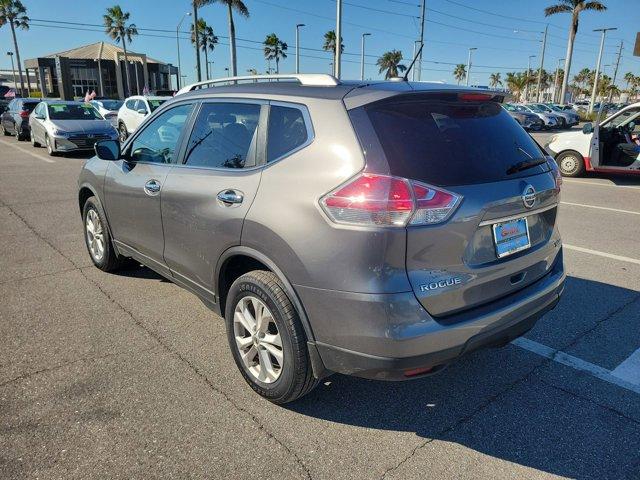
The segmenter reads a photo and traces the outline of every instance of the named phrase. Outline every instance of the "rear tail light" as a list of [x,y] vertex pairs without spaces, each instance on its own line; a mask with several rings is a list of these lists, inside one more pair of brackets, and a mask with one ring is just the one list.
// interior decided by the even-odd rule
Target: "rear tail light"
[[362,173],[320,199],[320,204],[332,221],[342,224],[373,226],[396,226],[437,224],[444,221],[454,212],[462,197],[453,193],[411,180],[384,175]]
[[551,167],[551,169],[553,173],[555,181],[556,190],[559,191],[561,190],[561,186],[563,182],[562,176],[558,166],[556,162],[552,157],[548,156],[547,155],[547,160]]
[[30,112],[26,110],[21,110],[20,113],[20,117],[23,118],[28,118],[30,114]]

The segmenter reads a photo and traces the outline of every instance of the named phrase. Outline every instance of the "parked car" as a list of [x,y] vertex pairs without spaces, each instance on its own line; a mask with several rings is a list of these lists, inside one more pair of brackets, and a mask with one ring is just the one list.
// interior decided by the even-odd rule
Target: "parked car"
[[383,380],[403,380],[435,373],[461,355],[489,345],[503,345],[525,332],[560,300],[564,279],[561,239],[556,225],[560,177],[555,164],[501,106],[503,94],[444,84],[393,82],[340,82],[328,74],[245,77],[199,83],[186,88],[156,111],[125,143],[106,141],[96,143],[96,157],[85,162],[79,177],[79,201],[89,256],[99,269],[112,272],[129,256],[199,296],[225,318],[229,345],[240,372],[255,391],[277,404],[292,401],[310,391],[327,373],[336,372]]
[[550,113],[545,110],[534,105],[530,104],[524,105],[520,104],[516,106],[520,109],[518,110],[537,115],[543,122],[545,129],[559,128],[559,117],[554,113]]
[[31,132],[31,142],[34,147],[45,145],[49,154],[53,156],[58,153],[82,150],[92,150],[97,140],[114,140],[118,139],[118,133],[108,120],[104,119],[92,105],[83,102],[55,100],[48,100],[39,102],[29,117]]
[[124,102],[120,100],[108,99],[93,99],[90,103],[96,108],[103,118],[110,121],[112,125],[116,128],[118,127],[118,111],[122,106]]
[[572,127],[580,123],[580,119],[579,114],[568,106],[561,106],[553,104],[542,104],[553,112],[564,117],[566,123],[566,127]]
[[505,109],[509,114],[513,118],[526,130],[533,130],[537,131],[542,129],[544,126],[543,122],[537,115],[523,111],[517,109],[515,105],[507,103],[503,105]]
[[589,123],[584,125],[582,131],[574,132],[566,132],[552,136],[545,148],[556,160],[562,175],[570,177],[580,176],[588,171],[618,173],[639,175],[640,171],[640,147],[635,140],[640,133],[640,103],[635,103],[624,108],[605,119],[600,125]]
[[133,96],[126,99],[118,112],[117,121],[118,129],[121,142],[125,141],[129,135],[135,132],[147,115],[151,114],[164,103],[173,97],[167,96]]
[[0,128],[4,136],[14,135],[19,142],[29,138],[29,115],[38,103],[39,99],[17,98],[12,100],[8,103],[7,108],[0,116]]
[[557,116],[558,122],[558,128],[564,129],[569,127],[575,124],[579,123],[579,119],[577,115],[559,110],[556,110],[545,104],[541,103],[531,103],[530,106],[537,108],[548,114],[552,114]]

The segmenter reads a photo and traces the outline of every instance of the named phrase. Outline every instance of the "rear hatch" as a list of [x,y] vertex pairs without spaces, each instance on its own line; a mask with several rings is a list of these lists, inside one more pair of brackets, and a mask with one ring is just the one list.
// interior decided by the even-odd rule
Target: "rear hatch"
[[378,141],[364,146],[369,159],[374,155],[385,156],[389,175],[415,180],[461,197],[450,217],[439,223],[407,226],[406,265],[408,276],[415,295],[430,314],[436,317],[444,317],[493,301],[530,285],[550,270],[560,247],[559,236],[555,228],[559,190],[557,170],[538,145],[489,94],[448,92],[403,94],[360,107]]

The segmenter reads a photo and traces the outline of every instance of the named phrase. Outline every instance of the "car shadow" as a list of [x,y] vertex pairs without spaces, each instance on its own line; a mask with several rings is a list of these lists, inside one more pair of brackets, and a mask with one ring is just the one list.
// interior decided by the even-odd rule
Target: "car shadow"
[[114,272],[116,275],[124,277],[141,279],[156,280],[162,283],[173,283],[160,274],[141,264],[131,259],[129,259],[124,267]]
[[[427,440],[442,440],[428,444],[426,455],[450,454],[452,463],[456,461],[456,449],[445,445],[454,443],[485,455],[563,477],[580,478],[640,478],[640,464],[630,465],[629,458],[638,460],[640,427],[637,420],[624,419],[588,397],[595,382],[600,382],[614,400],[620,395],[634,395],[628,402],[640,410],[640,397],[554,363],[547,369],[547,359],[510,345],[504,348],[481,350],[461,359],[439,374],[410,381],[394,383],[368,380],[336,374],[324,380],[320,387],[306,397],[285,407],[296,413],[337,423],[370,429],[412,432]],[[546,315],[528,335],[539,339],[541,335],[534,335],[538,327],[546,335],[562,335],[561,339],[546,338],[546,344],[567,345],[612,311],[621,299],[637,296],[638,292],[570,276],[567,280],[565,295],[555,310]],[[591,317],[575,304],[585,291],[595,295],[589,301],[610,307]],[[558,386],[542,380],[541,370],[556,372],[562,379]],[[470,460],[479,456],[463,456]],[[578,315],[570,312],[578,308]]]

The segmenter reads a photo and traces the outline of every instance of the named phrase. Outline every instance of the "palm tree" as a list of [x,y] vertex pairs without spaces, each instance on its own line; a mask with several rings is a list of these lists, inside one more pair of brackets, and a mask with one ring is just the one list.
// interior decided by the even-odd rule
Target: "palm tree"
[[607,7],[601,1],[571,0],[559,0],[560,3],[548,7],[544,9],[545,16],[549,16],[561,13],[572,13],[572,20],[570,28],[564,70],[566,73],[562,83],[560,102],[564,103],[565,96],[568,84],[575,37],[578,30],[580,12],[589,10],[598,11],[604,11]]
[[0,27],[9,24],[12,34],[20,81],[20,85],[21,95],[24,96],[24,80],[22,70],[19,50],[15,31],[16,27],[25,30],[29,30],[29,18],[26,14],[26,9],[23,5],[20,0],[0,0]]
[[[330,30],[324,34],[324,39],[323,50],[332,52],[334,69],[335,69],[336,59],[336,46],[337,44],[335,30]],[[344,45],[341,37],[340,48],[341,54],[344,50]]]
[[523,72],[510,72],[507,73],[506,82],[509,89],[514,95],[516,97],[516,101],[520,101],[521,94],[526,88],[529,82],[529,78],[527,74]]
[[135,24],[126,24],[130,16],[130,12],[123,12],[119,5],[107,8],[107,12],[103,17],[105,27],[105,31],[109,37],[117,42],[122,42],[123,47],[127,89],[125,96],[129,96],[128,92],[131,84],[130,79],[129,68],[126,45],[127,40],[130,44],[133,37],[138,34],[137,28]]
[[465,79],[467,74],[466,70],[466,66],[463,64],[459,64],[454,68],[453,75],[454,77],[457,81],[458,86],[459,85],[461,81]]
[[629,89],[634,82],[636,78],[634,74],[632,72],[628,72],[624,75],[624,79],[627,84],[627,88]]
[[385,72],[385,79],[393,78],[399,76],[399,72],[404,72],[407,68],[406,66],[400,63],[402,60],[402,53],[397,50],[393,50],[384,53],[377,61],[376,65],[379,66],[379,73]]
[[233,17],[233,11],[235,11],[242,16],[246,18],[249,17],[249,10],[243,2],[242,0],[212,0],[213,2],[220,3],[227,6],[228,15],[230,47],[231,63],[231,76],[236,76],[237,74],[236,41],[235,28]]
[[491,73],[489,79],[490,87],[495,88],[502,85],[503,85],[503,83],[501,79],[501,74],[499,73]]
[[273,33],[268,35],[263,43],[264,45],[264,56],[268,61],[275,60],[276,66],[276,74],[280,73],[279,72],[279,59],[287,57],[286,52],[288,48],[287,43],[283,42]]
[[[218,42],[218,38],[214,33],[213,29],[202,19],[198,19],[197,26],[200,48],[204,53],[207,79],[210,79],[208,55],[208,51],[213,51]],[[191,42],[195,45],[196,41],[193,24],[191,26]]]

